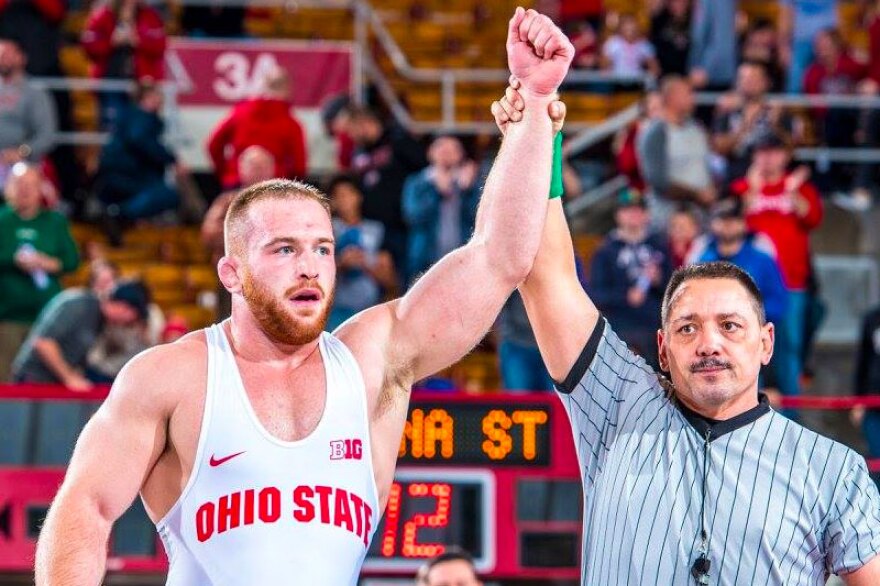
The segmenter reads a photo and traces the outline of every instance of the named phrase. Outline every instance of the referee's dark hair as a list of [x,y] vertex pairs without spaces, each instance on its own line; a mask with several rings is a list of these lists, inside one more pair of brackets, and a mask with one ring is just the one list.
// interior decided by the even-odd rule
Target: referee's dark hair
[[661,322],[665,328],[669,315],[671,303],[676,292],[685,282],[697,279],[730,279],[739,282],[748,293],[751,298],[753,307],[762,326],[766,323],[766,317],[763,298],[756,284],[749,274],[734,264],[724,261],[714,261],[682,267],[674,272],[666,288],[661,309]]

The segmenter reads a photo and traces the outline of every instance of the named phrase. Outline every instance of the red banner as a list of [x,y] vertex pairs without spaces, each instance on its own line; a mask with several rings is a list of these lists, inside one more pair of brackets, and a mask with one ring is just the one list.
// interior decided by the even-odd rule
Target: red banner
[[296,108],[318,108],[327,96],[352,92],[352,50],[350,44],[344,43],[281,41],[208,41],[172,38],[166,53],[166,69],[168,76],[179,85],[178,103],[183,106],[227,106],[253,96],[261,90],[261,82],[266,73],[280,67],[287,71],[291,78],[292,106]]

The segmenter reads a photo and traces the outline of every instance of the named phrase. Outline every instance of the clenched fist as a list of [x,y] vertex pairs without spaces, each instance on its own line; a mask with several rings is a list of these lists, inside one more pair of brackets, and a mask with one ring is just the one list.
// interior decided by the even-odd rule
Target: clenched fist
[[531,9],[527,11],[520,7],[516,11],[509,24],[507,44],[508,64],[510,71],[522,84],[522,92],[530,97],[548,97],[554,94],[566,75],[575,52],[574,47],[564,33],[547,17]]

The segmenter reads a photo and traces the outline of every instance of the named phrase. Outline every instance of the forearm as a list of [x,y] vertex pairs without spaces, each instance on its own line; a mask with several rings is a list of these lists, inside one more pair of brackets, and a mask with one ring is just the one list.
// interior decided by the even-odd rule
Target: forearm
[[75,370],[65,359],[57,342],[54,340],[46,338],[40,338],[35,343],[35,350],[47,368],[55,375],[58,380],[62,382],[66,381],[76,374]]
[[95,586],[101,584],[105,570],[111,523],[103,518],[96,503],[72,495],[62,488],[49,511],[37,545],[35,569],[35,586]]
[[577,275],[573,244],[560,199],[554,199],[550,203],[541,244],[530,274],[519,288],[545,364],[554,380],[561,381],[566,377],[599,319],[599,313],[583,289]]
[[548,194],[550,186],[553,143],[551,121],[547,113],[552,97],[539,98],[527,98],[523,120],[509,129],[485,186],[482,199],[477,212],[474,242],[486,244],[485,248],[499,261],[492,265],[502,269],[506,267],[524,267],[523,275],[529,272],[540,243],[546,216]]
[[529,276],[520,288],[523,295],[536,297],[551,293],[555,284],[568,277],[576,278],[575,254],[573,242],[560,198],[550,201],[541,243]]

